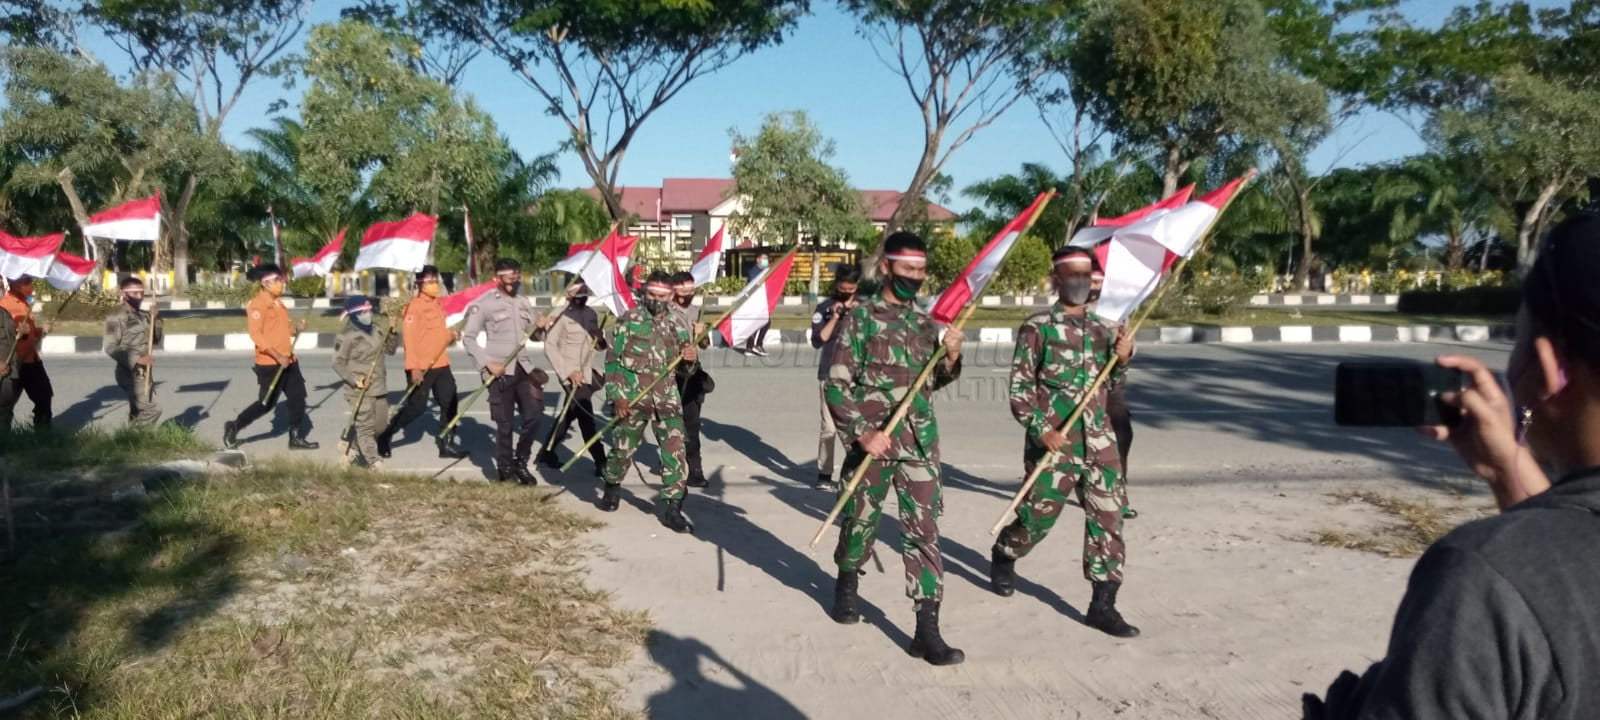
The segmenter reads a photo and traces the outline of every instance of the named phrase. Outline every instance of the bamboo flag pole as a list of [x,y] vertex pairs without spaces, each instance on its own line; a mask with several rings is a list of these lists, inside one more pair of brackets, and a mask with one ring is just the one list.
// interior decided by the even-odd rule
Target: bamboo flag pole
[[[697,347],[704,338],[708,337],[711,329],[717,327],[757,293],[752,290],[741,294],[727,310],[719,316],[715,322],[705,326],[704,330],[695,334],[691,341],[692,346]],[[662,380],[671,375],[684,358],[680,352],[658,376],[630,399],[628,404],[632,406],[638,402],[659,384]],[[559,470],[565,472],[572,465],[609,430],[618,423],[619,418],[613,417],[588,440]],[[777,263],[771,264],[747,289],[763,286],[768,277],[789,258],[793,257],[800,248],[796,245]]]
[[[578,385],[574,384],[565,394],[566,395],[551,427],[551,433],[547,437],[543,447],[543,451],[549,451],[555,441],[554,430],[560,426],[564,418],[571,408]],[[595,339],[591,338],[586,347],[583,359],[580,363],[580,371],[587,371],[592,372],[592,361]],[[607,315],[602,317],[599,324],[599,330],[603,336],[605,325],[611,316]],[[584,379],[588,380],[588,373],[584,373]]]
[[[461,405],[456,415],[440,432],[440,438],[447,438],[475,402],[499,376],[492,374],[480,383],[480,387],[476,389],[466,402]],[[506,368],[505,372],[513,371],[513,364],[526,349],[526,343],[529,338],[524,337],[517,345],[513,352],[502,361],[501,365]]]
[[[396,411],[390,415],[390,421],[401,412],[403,407],[412,395],[420,386],[421,382],[410,382],[408,376],[408,386],[406,391],[395,407]],[[439,360],[444,357],[450,346],[454,344],[454,340],[444,344],[426,368],[433,368],[438,364]],[[446,326],[451,331],[453,336],[455,328]],[[426,369],[422,371],[426,373]]]
[[[342,440],[349,436],[361,411],[365,398],[371,386],[371,379],[378,365],[388,353],[384,350],[396,327],[397,319],[392,319],[378,345],[378,350],[364,378],[365,381],[358,394],[357,400],[352,409],[350,421],[338,437]],[[343,455],[347,457],[351,448],[356,443],[352,441],[346,444]]]
[[[892,438],[910,409],[917,395],[938,364],[943,360],[947,352],[946,347],[941,343],[900,401],[888,421],[880,430],[886,435]],[[810,548],[815,548],[852,497],[873,460],[871,457],[862,457],[832,508],[809,543]],[[946,332],[961,332],[969,319],[979,305],[979,298],[974,294]],[[1018,235],[1026,235],[1056,193],[1052,191],[1036,209]],[[1006,258],[1002,257],[1000,262],[1002,266]]]
[[[152,308],[150,312],[149,325],[147,332],[147,346],[146,357],[152,357],[156,323],[158,312],[155,307],[154,301],[152,301]],[[153,400],[153,366],[147,365],[144,369],[144,392],[147,402]]]
[[[1181,259],[1166,276],[1153,295],[1146,300],[1139,314],[1123,331],[1131,336],[1137,331],[1168,289],[1177,284],[1177,280],[1190,258],[1198,254],[1210,238],[1212,230],[1234,200],[1257,173],[1253,168],[1246,178],[1224,204],[1202,233],[1193,252]],[[991,536],[997,536],[1010,521],[1044,470],[1054,465],[1059,451],[1050,451],[1037,463],[991,530]],[[1064,433],[1069,431],[1087,409],[1087,399],[1092,397],[1110,376],[1118,361],[1114,351],[1109,360],[1094,381],[1078,399],[1072,412],[1057,431]]]

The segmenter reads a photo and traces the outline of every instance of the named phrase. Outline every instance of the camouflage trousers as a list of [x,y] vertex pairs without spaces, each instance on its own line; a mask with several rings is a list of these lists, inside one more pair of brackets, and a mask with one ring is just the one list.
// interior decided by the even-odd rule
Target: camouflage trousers
[[141,367],[131,370],[118,363],[114,373],[116,383],[126,394],[129,405],[129,425],[149,427],[154,426],[162,416],[162,412],[154,397],[154,382],[152,377],[149,393],[145,389],[146,375],[152,371],[148,368]]
[[[943,588],[943,564],[939,544],[938,519],[942,511],[942,486],[937,465],[918,461],[872,460],[854,495],[847,503],[841,516],[842,527],[834,558],[840,572],[859,571],[872,552],[882,514],[882,506],[891,487],[896,491],[900,519],[901,539],[900,547],[905,574],[907,595],[914,600],[941,600]],[[851,452],[842,467],[841,478],[849,478],[862,458],[859,452]]]
[[[354,450],[358,451],[366,466],[371,467],[381,462],[375,438],[389,420],[389,411],[386,391],[382,388],[375,387],[368,390],[359,408],[355,407],[357,398],[361,393],[360,389],[347,387],[344,393],[347,401],[351,406],[353,415],[352,428],[355,446]],[[346,453],[345,457],[353,460],[354,456]],[[348,441],[348,438],[341,438],[341,442]]]
[[[1085,516],[1083,568],[1085,578],[1091,581],[1121,583],[1126,554],[1123,532],[1123,512],[1128,502],[1115,440],[1102,433],[1089,435],[1086,444],[1079,432],[1075,441],[1059,455],[1055,463],[1040,474],[1024,503],[1017,509],[1017,518],[1001,532],[994,549],[1004,556],[1015,559],[1024,557],[1049,533],[1066,503],[1069,489],[1074,491]],[[1045,447],[1029,442],[1025,448],[1025,466],[1029,474],[1046,453]]]
[[608,455],[603,478],[606,485],[621,485],[632,463],[634,454],[643,444],[646,424],[650,425],[656,438],[661,464],[664,485],[660,497],[665,500],[677,500],[685,497],[687,489],[685,471],[685,437],[682,417],[677,413],[663,413],[650,408],[634,407],[628,418],[619,418],[612,431],[612,452]]

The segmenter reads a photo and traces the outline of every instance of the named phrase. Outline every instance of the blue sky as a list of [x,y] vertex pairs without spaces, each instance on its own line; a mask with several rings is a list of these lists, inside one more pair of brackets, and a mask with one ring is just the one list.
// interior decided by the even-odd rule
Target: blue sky
[[[868,41],[856,33],[852,19],[827,0],[820,0],[784,43],[749,55],[718,73],[697,80],[648,120],[637,136],[620,170],[625,185],[656,185],[664,177],[725,177],[729,175],[729,127],[753,133],[766,112],[802,109],[837,146],[836,162],[861,189],[905,189],[922,148],[921,118],[902,80],[878,59]],[[1016,170],[1022,162],[1037,161],[1065,171],[1067,160],[1047,132],[1033,105],[1023,100],[956,152],[943,170],[955,179],[952,208],[961,211],[973,204],[958,191],[977,181]],[[484,54],[469,68],[462,85],[493,117],[517,150],[527,156],[552,151],[566,134],[561,122],[544,114],[533,93],[496,58]],[[1309,159],[1312,171],[1387,161],[1421,151],[1423,141],[1407,123],[1388,113],[1368,112],[1348,122]],[[290,91],[264,81],[253,86],[227,121],[225,136],[238,147],[250,145],[243,132],[263,123],[269,103],[283,96],[292,102],[287,112],[296,114],[303,85]],[[1406,12],[1418,23],[1436,25],[1454,4],[1425,0],[1407,4]],[[590,184],[575,153],[560,157],[561,186],[578,187]],[[336,21],[341,4],[323,2],[312,11],[314,22]],[[115,67],[120,58],[108,44],[95,50]]]

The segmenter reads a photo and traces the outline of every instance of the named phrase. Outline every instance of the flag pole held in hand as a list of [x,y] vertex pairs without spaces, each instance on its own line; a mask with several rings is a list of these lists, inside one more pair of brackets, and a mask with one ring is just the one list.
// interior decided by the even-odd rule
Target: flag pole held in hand
[[[1177,281],[1190,258],[1198,254],[1210,237],[1213,228],[1241,189],[1255,176],[1256,172],[1253,168],[1210,221],[1196,242],[1193,252],[1181,258],[1165,276],[1153,295],[1145,301],[1137,316],[1121,331],[1128,337],[1133,336],[1159,302],[1162,297]],[[1049,451],[1034,467],[1002,514],[991,529],[990,536],[996,536],[1007,526],[1043,472],[1055,464],[1060,451]],[[1068,433],[1082,416],[1088,406],[1088,401],[1109,378],[1119,359],[1114,351],[1105,366],[1094,381],[1076,401],[1074,408],[1057,432]]]
[[[973,260],[952,285],[935,302],[935,316],[949,319],[954,312],[953,320],[945,332],[961,332],[979,304],[978,300],[990,280],[996,275],[1012,247],[1033,225],[1054,196],[1054,190],[1038,194],[1034,202],[998,233]],[[880,431],[891,440],[911,408],[917,395],[947,353],[946,347],[941,343],[899,402],[894,412]],[[874,458],[864,454],[835,503],[808,545],[814,549],[853,496]]]
[[[147,351],[145,357],[149,358],[153,356],[153,348],[157,314],[153,300],[150,313],[147,340]],[[153,400],[153,365],[145,365],[144,370],[144,391],[147,402]]]
[[[746,302],[755,296],[754,288],[763,287],[768,277],[785,263],[781,260],[769,265],[748,287],[749,291],[741,294],[728,309],[717,318],[716,322],[706,325],[703,330],[694,334],[690,342],[690,346],[697,347],[708,336],[712,328],[719,326],[723,321],[730,317]],[[680,352],[659,375],[631,398],[628,403],[630,409],[652,391],[662,380],[671,375],[684,358]],[[617,424],[619,418],[614,417],[601,428],[559,469],[563,472],[567,470],[610,429]],[[785,255],[786,259],[796,254],[799,249],[798,244]]]
[[[389,339],[396,328],[396,321],[392,319],[385,332],[378,346],[378,352],[364,377],[363,387],[361,387],[349,422],[338,437],[342,440],[350,436],[367,394],[371,386],[371,379],[377,367],[387,353],[385,351]],[[345,443],[344,456],[347,457],[355,441]]]
[[[574,384],[567,392],[562,404],[551,426],[551,431],[543,446],[543,451],[550,451],[555,441],[554,430],[561,425],[564,418],[571,408],[578,385]],[[592,356],[596,339],[592,338],[585,349],[584,357],[580,364],[581,371],[586,371],[584,379],[588,380],[588,373],[592,373]],[[602,334],[602,340],[605,326],[610,316],[602,316],[599,325],[599,330]]]

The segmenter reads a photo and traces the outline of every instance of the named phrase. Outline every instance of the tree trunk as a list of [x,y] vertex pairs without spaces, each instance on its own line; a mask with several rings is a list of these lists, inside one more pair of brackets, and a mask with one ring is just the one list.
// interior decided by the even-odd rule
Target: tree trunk
[[1546,208],[1559,190],[1562,184],[1558,181],[1551,181],[1542,187],[1537,199],[1520,216],[1517,229],[1518,237],[1518,269],[1520,273],[1526,270],[1534,261],[1537,249],[1533,245]]
[[173,293],[178,294],[186,291],[188,286],[189,247],[190,241],[187,225],[187,214],[198,188],[198,176],[191,174],[186,179],[184,188],[173,211],[174,221],[172,225],[172,256],[174,275]]
[[1301,261],[1296,270],[1293,284],[1302,291],[1310,290],[1309,278],[1310,271],[1314,263],[1316,234],[1313,219],[1313,212],[1309,198],[1309,187],[1302,186],[1296,189],[1299,230],[1302,238],[1301,251]]
[[1176,191],[1180,177],[1187,164],[1181,161],[1181,147],[1175,143],[1168,146],[1164,166],[1162,198],[1170,197]]
[[[69,167],[62,170],[57,176],[57,181],[67,199],[75,219],[79,226],[79,230],[82,234],[90,221],[85,207],[75,189],[73,172]],[[91,271],[89,279],[85,281],[91,292],[99,288],[98,277],[108,251],[96,238],[85,238],[93,247],[93,254],[96,265]]]
[[1449,270],[1457,270],[1463,266],[1465,250],[1462,232],[1459,228],[1453,226],[1447,229],[1446,265]]

